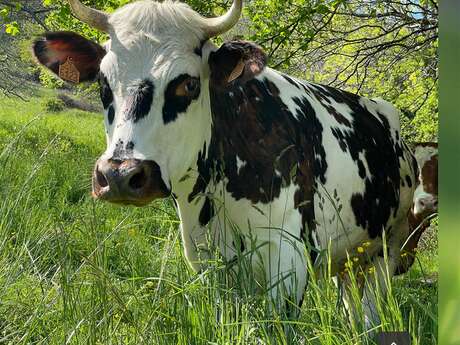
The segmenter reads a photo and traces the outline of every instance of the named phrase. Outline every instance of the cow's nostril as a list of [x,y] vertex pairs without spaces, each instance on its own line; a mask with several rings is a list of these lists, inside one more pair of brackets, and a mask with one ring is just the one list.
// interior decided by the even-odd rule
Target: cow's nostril
[[133,189],[141,189],[146,183],[147,177],[144,170],[143,170],[133,175],[129,181],[129,186]]
[[96,170],[96,178],[98,185],[102,188],[104,188],[108,186],[109,185],[107,179],[101,171],[100,171],[98,167]]

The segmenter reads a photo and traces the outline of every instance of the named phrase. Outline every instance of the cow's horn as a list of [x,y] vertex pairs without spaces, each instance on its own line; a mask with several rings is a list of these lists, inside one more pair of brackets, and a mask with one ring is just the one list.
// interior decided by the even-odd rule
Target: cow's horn
[[240,17],[242,12],[243,0],[234,0],[232,6],[229,11],[225,14],[219,17],[213,18],[208,18],[204,19],[204,29],[208,37],[210,38],[226,32],[230,30],[238,21]]
[[78,19],[92,27],[104,32],[108,32],[110,27],[109,22],[109,15],[103,12],[89,7],[83,4],[78,0],[68,0],[73,12]]

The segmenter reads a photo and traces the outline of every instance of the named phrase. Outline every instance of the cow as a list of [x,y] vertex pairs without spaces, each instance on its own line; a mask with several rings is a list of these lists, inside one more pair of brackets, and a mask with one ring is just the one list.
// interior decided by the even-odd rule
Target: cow
[[402,274],[407,272],[414,262],[419,240],[424,231],[429,228],[431,219],[438,211],[438,144],[435,142],[422,142],[411,145],[412,149],[417,161],[419,172],[417,184],[413,199],[413,203],[409,213],[409,223],[410,233],[408,239],[404,242],[402,255],[403,259],[397,269],[396,274]]
[[[210,39],[230,30],[240,20],[243,0],[235,0],[227,13],[217,18],[204,18],[184,3],[169,1],[138,1],[123,6],[110,15],[88,7],[76,0],[68,0],[76,17],[110,36],[104,47],[73,32],[47,32],[33,43],[33,50],[37,61],[62,77],[75,82],[99,81],[108,147],[96,162],[92,180],[94,198],[118,204],[144,206],[157,199],[172,196],[177,209],[185,258],[195,271],[206,269],[215,251],[227,262],[238,260],[246,251],[255,250],[257,255],[250,255],[255,279],[264,286],[273,307],[282,309],[286,300],[300,306],[307,283],[309,261],[317,266],[330,261],[332,274],[340,274],[349,256],[366,244],[366,259],[362,267],[373,266],[375,270],[363,270],[385,293],[385,273],[392,275],[399,264],[401,243],[408,237],[408,215],[416,183],[416,162],[410,150],[400,137],[399,110],[382,99],[371,99],[327,86],[300,80],[270,68],[266,53],[255,43],[234,39],[217,46]],[[367,325],[379,322],[374,299],[368,297],[363,306]],[[65,63],[66,71],[75,72],[70,76],[59,71]],[[367,297],[376,286],[368,286],[364,292]]]

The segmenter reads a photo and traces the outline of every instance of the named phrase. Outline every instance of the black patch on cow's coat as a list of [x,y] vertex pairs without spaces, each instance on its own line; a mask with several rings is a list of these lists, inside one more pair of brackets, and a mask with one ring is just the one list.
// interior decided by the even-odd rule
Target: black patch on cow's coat
[[154,93],[155,88],[153,84],[150,80],[143,80],[137,85],[129,89],[129,94],[127,102],[127,110],[125,116],[125,120],[131,120],[135,123],[149,114],[152,105]]
[[194,53],[200,57],[202,57],[202,52],[204,44],[209,40],[203,40],[200,42],[200,46],[195,48],[194,51]]
[[245,249],[245,245],[244,238],[241,234],[235,233],[234,236],[236,236],[237,242],[233,241],[232,242],[233,249],[234,248],[238,250],[239,248],[239,253],[244,253]]
[[134,146],[135,146],[133,141],[129,141],[126,146],[126,151],[132,153],[134,148]]
[[165,102],[163,108],[163,120],[165,124],[175,121],[179,114],[185,112],[191,103],[199,97],[200,93],[199,91],[191,97],[185,96],[180,96],[176,95],[176,91],[177,87],[187,79],[191,78],[191,76],[187,74],[182,74],[173,80],[169,82],[169,83],[165,91]]
[[[326,99],[331,98],[338,103],[344,103],[351,109],[352,121],[348,121],[350,129],[334,128],[332,133],[338,141],[341,148],[349,152],[350,157],[357,163],[360,177],[364,179],[365,189],[363,194],[357,193],[353,195],[350,201],[356,220],[357,225],[367,229],[371,239],[380,236],[391,215],[395,215],[399,207],[400,197],[400,163],[399,159],[403,157],[403,150],[400,142],[393,142],[389,120],[381,114],[376,117],[359,104],[360,96],[325,86],[312,85],[312,89],[316,89],[315,94],[320,95]],[[369,176],[365,175],[361,161],[360,154],[365,158],[369,171]]]
[[419,170],[418,163],[414,155],[413,154],[411,155],[412,161],[412,168],[414,175],[414,176],[418,176],[420,171]]
[[312,147],[308,153],[301,154],[313,157],[314,164],[309,163],[309,168],[313,167],[314,177],[315,179],[319,179],[321,183],[325,184],[326,180],[327,162],[325,149],[322,142],[323,130],[323,126],[317,117],[313,108],[307,98],[304,96],[302,97],[293,97],[294,103],[298,106],[297,111],[297,118],[301,126],[301,131],[296,134],[300,137],[296,138],[296,139],[300,145],[304,148]]
[[[290,185],[291,181],[302,187],[309,186],[309,190],[301,190],[296,198],[297,205],[303,203],[306,209],[312,209],[311,202],[302,203],[305,198],[312,200],[315,175],[324,182],[326,166],[324,150],[321,146],[321,126],[310,104],[305,98],[296,100],[299,106],[297,120],[280,98],[280,90],[273,83],[266,79],[262,82],[255,79],[241,85],[235,84],[230,89],[232,95],[226,90],[222,92],[211,89],[211,106],[213,117],[213,131],[207,157],[204,158],[206,151],[199,153],[198,168],[200,175],[190,199],[204,190],[211,177],[210,171],[216,169],[216,178],[219,182],[223,176],[227,177],[226,189],[236,200],[247,199],[254,203],[268,203],[280,195],[281,187]],[[237,157],[247,163],[238,170]],[[315,153],[320,158],[315,159]]]
[[357,163],[358,165],[358,169],[359,175],[363,180],[366,176],[366,172],[364,164],[362,161],[363,160],[358,160]]
[[113,152],[112,160],[122,161],[133,157],[134,142],[130,141],[125,145],[124,141],[120,139],[119,139],[115,146],[115,148]]
[[194,49],[194,53],[200,57],[202,57],[202,49],[201,47],[197,47]]
[[406,175],[406,181],[409,188],[411,188],[413,184],[412,185],[412,181],[409,175]]
[[107,78],[101,73],[99,80],[100,88],[100,96],[104,109],[107,109],[113,102],[114,96],[113,98],[113,93],[109,85]]
[[207,196],[203,205],[199,215],[199,221],[201,226],[207,226],[210,221],[214,215],[214,208],[212,202]]
[[325,90],[326,86],[311,84],[308,89],[321,104],[327,111],[330,115],[334,117],[337,122],[342,125],[349,127],[351,127],[350,121],[342,114],[338,112],[336,108],[332,104],[331,99],[338,103],[342,103],[341,102],[339,97],[343,91],[329,88],[333,90],[334,95],[329,95]]
[[296,88],[300,90],[301,88],[301,86],[293,79],[289,76],[283,73],[282,72],[281,76],[292,85],[296,87]]
[[124,157],[124,152],[125,152],[124,148],[124,144],[123,140],[119,139],[117,143],[115,144],[115,148],[113,152],[112,160],[122,160]]
[[337,139],[339,146],[343,152],[347,152],[347,144],[345,140],[344,141],[344,136],[342,132],[337,128],[332,128],[331,131],[335,138]]
[[115,111],[113,105],[110,105],[108,111],[108,121],[109,125],[112,125],[114,120],[115,115]]

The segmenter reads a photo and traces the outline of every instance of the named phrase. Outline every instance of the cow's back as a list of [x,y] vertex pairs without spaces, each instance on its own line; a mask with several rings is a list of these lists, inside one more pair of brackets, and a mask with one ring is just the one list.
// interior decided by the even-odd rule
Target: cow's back
[[416,166],[415,161],[408,147],[403,143],[400,133],[399,111],[392,104],[380,99],[370,99],[326,86],[300,81],[284,75],[278,77],[274,71],[273,79],[281,91],[281,96],[302,128],[303,116],[315,117],[317,122],[314,128],[306,128],[302,134],[307,142],[313,146],[314,156],[313,164],[314,184],[314,221],[310,223],[316,245],[323,249],[327,248],[330,240],[332,245],[333,257],[339,261],[362,243],[370,242],[369,252],[380,252],[382,233],[385,228],[387,238],[407,236],[408,227],[403,225],[410,207],[416,182]]

